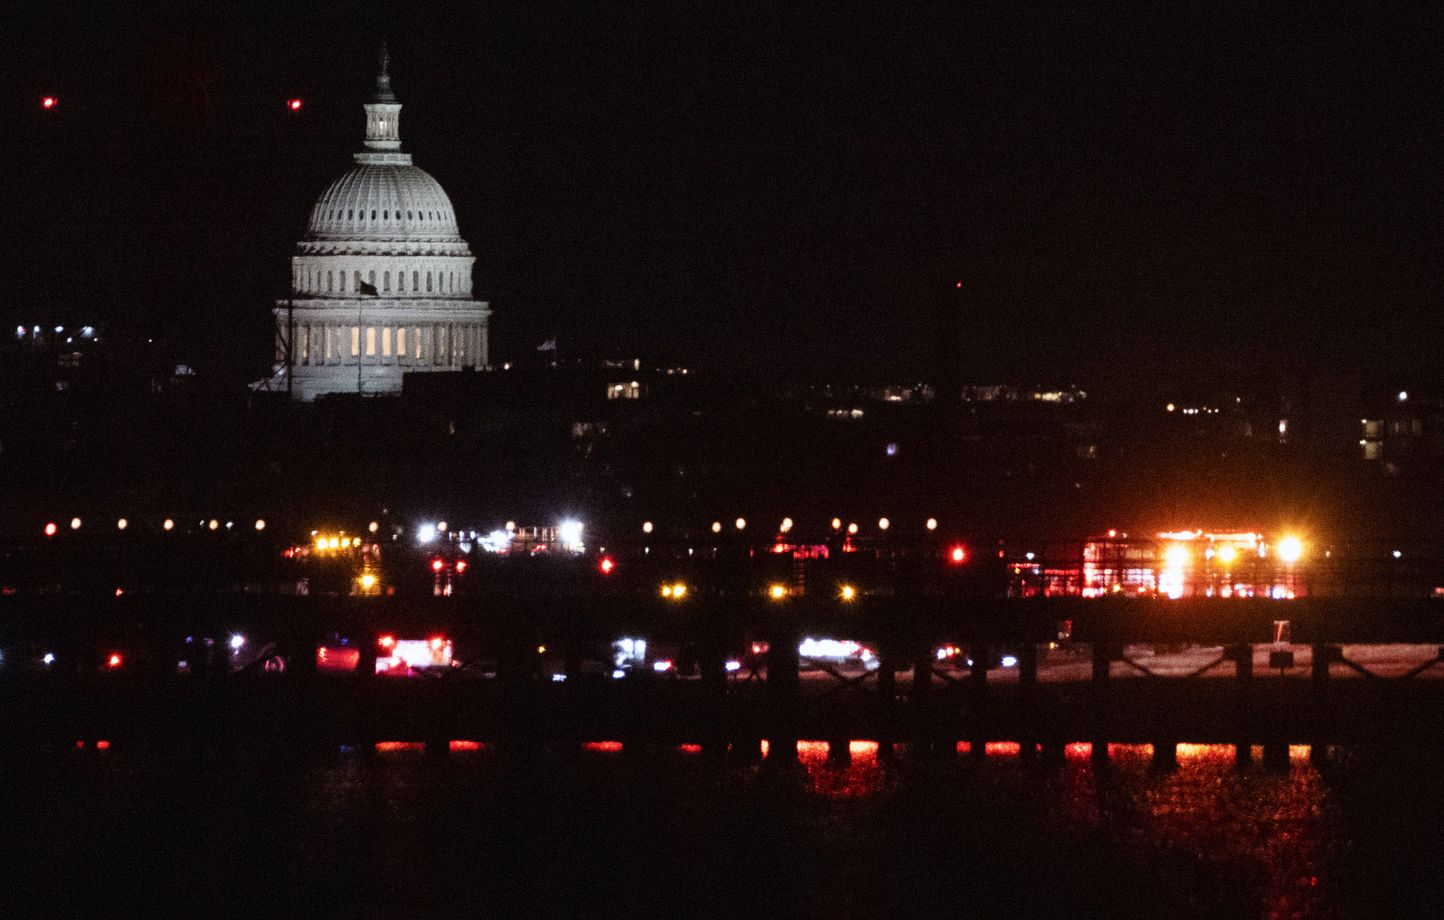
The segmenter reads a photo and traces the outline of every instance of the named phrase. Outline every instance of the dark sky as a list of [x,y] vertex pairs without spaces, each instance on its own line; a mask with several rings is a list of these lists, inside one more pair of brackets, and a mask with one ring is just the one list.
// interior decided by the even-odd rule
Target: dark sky
[[[932,359],[939,307],[964,307],[965,377],[1152,386],[1171,375],[1246,381],[1343,365],[1434,373],[1442,362],[1440,164],[1444,162],[1444,75],[1440,20],[1364,5],[1149,4],[1114,13],[1041,4],[820,6],[783,4],[461,4],[412,2],[379,4],[237,3],[177,14],[168,3],[24,5],[6,10],[4,158],[19,212],[8,245],[6,316],[124,321],[182,335],[209,365],[243,376],[270,348],[266,301],[284,288],[287,255],[314,198],[357,149],[377,43],[390,41],[405,144],[446,187],[478,259],[477,288],[493,302],[494,351],[503,359],[556,334],[565,349],[831,377],[868,373],[921,378]],[[290,94],[307,100],[299,118],[282,107]],[[61,98],[54,112],[39,111],[41,93]]]

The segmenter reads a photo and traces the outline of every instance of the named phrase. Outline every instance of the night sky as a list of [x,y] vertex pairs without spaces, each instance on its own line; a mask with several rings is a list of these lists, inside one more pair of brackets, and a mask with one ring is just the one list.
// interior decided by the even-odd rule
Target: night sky
[[[998,9],[877,4],[872,9],[735,3],[650,9],[641,4],[313,4],[231,3],[179,14],[163,3],[24,5],[6,10],[4,171],[12,185],[4,312],[9,321],[103,321],[175,338],[202,369],[239,380],[258,374],[270,357],[268,299],[284,292],[287,257],[312,201],[357,150],[379,41],[390,42],[405,145],[446,188],[477,258],[476,289],[493,303],[493,358],[523,356],[551,335],[571,354],[638,354],[652,360],[808,377],[927,376],[940,309],[963,308],[965,379],[1052,382],[1125,389],[1195,378],[1245,386],[1344,366],[1428,375],[1441,365],[1440,164],[1444,159],[1440,23],[1368,6],[1251,9],[1239,4],[1174,4],[1114,14],[1013,2]],[[283,107],[292,94],[306,101],[298,117]],[[61,102],[47,113],[37,103],[48,92]]]

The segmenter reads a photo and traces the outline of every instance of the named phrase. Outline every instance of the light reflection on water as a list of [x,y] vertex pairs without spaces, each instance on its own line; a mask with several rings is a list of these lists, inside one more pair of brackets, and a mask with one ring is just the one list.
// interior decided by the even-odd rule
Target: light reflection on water
[[[1094,764],[1090,743],[1067,744],[1063,763],[1052,767],[1024,768],[1017,742],[988,742],[984,770],[993,772],[989,782],[1016,782],[1020,793],[1040,796],[1044,819],[1063,828],[1085,829],[1127,846],[1185,855],[1198,863],[1236,868],[1252,880],[1263,916],[1311,918],[1331,915],[1328,876],[1342,855],[1338,816],[1327,785],[1307,759],[1307,746],[1291,746],[1289,769],[1278,773],[1257,765],[1262,749],[1255,749],[1255,767],[1238,769],[1232,744],[1178,744],[1176,770],[1154,770],[1151,745],[1110,744],[1108,764]],[[876,742],[851,741],[849,763],[830,762],[827,741],[800,741],[797,748],[810,793],[829,800],[865,800],[891,791],[910,758],[901,745],[896,766],[880,760]],[[971,746],[961,742],[957,752],[967,754]]]
[[[826,741],[803,741],[795,769],[705,757],[694,744],[658,750],[605,740],[580,746],[566,758],[550,752],[517,773],[496,746],[457,740],[438,758],[414,742],[381,742],[371,757],[354,750],[285,766],[256,758],[201,765],[206,780],[121,745],[99,754],[88,746],[26,773],[17,868],[47,890],[63,890],[74,876],[112,865],[93,885],[145,894],[146,885],[201,886],[199,907],[211,905],[212,891],[317,891],[327,906],[389,903],[395,879],[415,877],[440,907],[461,896],[482,904],[522,878],[526,897],[548,890],[563,914],[573,894],[620,885],[630,898],[637,873],[697,879],[698,891],[737,877],[787,879],[802,893],[802,916],[856,917],[885,915],[896,894],[956,877],[1006,906],[1019,890],[1034,892],[1034,905],[1076,904],[1078,884],[1095,884],[1100,916],[1299,917],[1314,920],[1342,916],[1340,864],[1378,890],[1396,876],[1388,860],[1363,863],[1347,846],[1345,807],[1382,815],[1372,850],[1411,814],[1392,801],[1376,806],[1391,784],[1321,775],[1296,748],[1287,770],[1236,769],[1230,745],[1179,745],[1177,770],[1154,770],[1148,745],[1111,745],[1107,766],[1093,763],[1089,744],[1068,745],[1062,762],[1026,761],[1015,743],[990,743],[986,757],[918,757],[904,745],[889,759],[873,741],[851,741],[846,759],[830,758]],[[125,872],[105,858],[127,851],[151,874]],[[761,917],[777,908],[756,888],[751,911]],[[1179,902],[1152,902],[1170,887],[1184,891]],[[860,895],[859,878],[893,879]],[[1233,901],[1188,904],[1221,891]],[[940,888],[933,900],[955,908],[951,894]],[[1413,857],[1424,874],[1439,857]],[[94,829],[78,845],[74,827]],[[517,916],[540,909],[524,901]]]

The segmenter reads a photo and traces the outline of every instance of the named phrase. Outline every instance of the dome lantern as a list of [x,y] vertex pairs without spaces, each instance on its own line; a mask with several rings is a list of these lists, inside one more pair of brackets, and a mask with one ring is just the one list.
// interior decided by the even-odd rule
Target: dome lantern
[[399,135],[399,114],[401,107],[392,89],[389,71],[389,52],[383,44],[379,60],[379,71],[376,78],[376,90],[371,100],[364,105],[366,116],[365,146],[368,150],[387,151],[398,151],[401,146]]

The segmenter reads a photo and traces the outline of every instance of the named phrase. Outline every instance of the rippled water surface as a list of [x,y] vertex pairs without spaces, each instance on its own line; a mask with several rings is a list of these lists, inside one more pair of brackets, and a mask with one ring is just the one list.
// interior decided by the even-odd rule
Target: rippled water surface
[[1181,746],[1177,770],[1155,771],[1147,748],[1113,747],[1110,765],[1095,766],[1085,745],[1070,747],[1062,764],[1023,764],[1014,745],[990,745],[986,756],[879,759],[876,744],[852,742],[850,766],[829,762],[825,743],[803,742],[795,771],[742,762],[715,763],[693,748],[638,752],[604,741],[572,754],[511,761],[485,745],[457,743],[446,757],[429,756],[416,745],[389,744],[371,757],[352,751],[286,762],[252,756],[178,761],[118,748],[28,755],[6,761],[3,916],[216,915],[378,917],[447,916],[767,916],[1334,917],[1439,916],[1432,886],[1444,864],[1441,798],[1432,757],[1336,751],[1334,764],[1320,773],[1296,750],[1287,771],[1238,770],[1228,746]]

